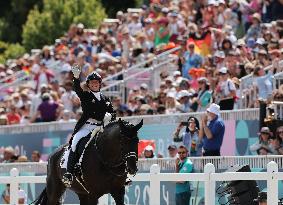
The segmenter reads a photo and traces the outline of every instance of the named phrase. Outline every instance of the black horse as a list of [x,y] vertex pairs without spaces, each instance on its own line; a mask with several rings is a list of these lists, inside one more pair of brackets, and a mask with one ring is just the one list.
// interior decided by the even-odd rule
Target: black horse
[[[135,126],[127,122],[120,120],[112,122],[105,127],[103,132],[92,140],[85,151],[81,167],[84,188],[78,180],[74,180],[71,189],[79,196],[80,204],[87,205],[93,205],[97,204],[100,197],[105,194],[110,193],[117,205],[124,205],[125,185],[128,173],[132,175],[136,174],[137,170],[137,159],[138,144],[139,140],[137,136],[137,132],[143,126],[143,120]],[[61,198],[66,189],[61,181],[63,173],[60,167],[60,160],[64,150],[65,146],[58,148],[50,157],[48,162],[46,187],[33,204],[48,205],[52,205],[61,204]],[[86,138],[82,139],[78,145],[78,153],[81,153],[84,148]]]

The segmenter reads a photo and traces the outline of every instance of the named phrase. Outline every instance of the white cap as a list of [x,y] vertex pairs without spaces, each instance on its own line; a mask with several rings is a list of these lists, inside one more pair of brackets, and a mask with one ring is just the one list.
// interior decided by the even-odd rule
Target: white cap
[[154,150],[153,146],[149,145],[148,145],[143,149],[146,151],[154,151]]
[[81,23],[80,22],[77,26],[77,28],[84,29],[84,25]]
[[214,103],[212,103],[209,107],[208,109],[207,107],[207,111],[216,115],[219,115],[220,113],[220,106]]
[[256,44],[260,44],[261,45],[265,44],[265,42],[264,38],[258,38],[256,42]]
[[220,73],[222,73],[226,74],[228,71],[229,70],[225,67],[221,67],[219,70]]
[[169,11],[170,10],[166,7],[163,7],[161,11],[163,13],[168,13]]
[[218,3],[214,0],[208,0],[207,4],[210,5],[214,5]]
[[178,75],[181,75],[181,72],[179,71],[174,71],[173,74],[174,77]]
[[218,4],[224,4],[225,6],[226,2],[223,0],[218,0]]
[[216,57],[221,58],[225,58],[225,53],[222,51],[217,50],[214,55]]
[[190,97],[193,95],[186,90],[182,90],[180,91],[179,91],[177,96],[179,100],[180,99],[183,97]]
[[168,92],[166,96],[166,97],[175,98],[176,97],[174,92]]
[[143,82],[140,86],[140,88],[147,89],[148,89],[148,85],[144,83]]

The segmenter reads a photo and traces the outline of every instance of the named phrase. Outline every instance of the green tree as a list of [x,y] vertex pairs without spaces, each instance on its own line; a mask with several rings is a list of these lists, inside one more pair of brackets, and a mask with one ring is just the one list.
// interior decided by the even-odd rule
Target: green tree
[[11,44],[0,41],[0,63],[6,63],[4,62],[8,59],[13,59],[17,58],[21,56],[25,53],[25,48],[18,43],[14,44]]
[[21,42],[22,40],[21,36],[22,32],[22,27],[25,22],[26,22],[27,16],[30,10],[31,9],[36,5],[40,8],[42,8],[42,0],[11,0],[7,1],[0,1],[0,38],[2,41],[15,43],[16,42]]
[[44,4],[42,12],[36,7],[29,13],[27,21],[23,28],[23,44],[26,49],[39,48],[46,44],[50,44],[54,42],[55,39],[61,36],[68,30],[69,26],[73,23],[82,23],[89,28],[98,26],[99,24],[106,16],[105,12],[101,4],[98,0],[44,0]]

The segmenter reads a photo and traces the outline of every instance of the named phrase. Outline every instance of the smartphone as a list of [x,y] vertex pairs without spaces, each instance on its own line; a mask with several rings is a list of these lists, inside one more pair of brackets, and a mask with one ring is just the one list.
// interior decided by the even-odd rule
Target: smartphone
[[181,125],[184,126],[188,126],[188,122],[181,122]]

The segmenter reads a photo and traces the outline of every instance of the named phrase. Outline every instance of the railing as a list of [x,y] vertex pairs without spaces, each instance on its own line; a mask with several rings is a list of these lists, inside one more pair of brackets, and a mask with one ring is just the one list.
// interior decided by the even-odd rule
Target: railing
[[[22,82],[26,82],[26,79],[27,81],[30,77],[29,74],[28,74],[24,71],[18,71],[12,75],[8,76],[5,78],[0,80],[0,90],[2,90],[9,87],[13,87],[18,85],[22,83]],[[11,81],[12,82],[7,82],[7,81]]]
[[[242,96],[240,96],[240,108],[246,108],[251,107],[258,98],[257,95],[258,94],[256,88],[253,84],[255,80],[255,78],[252,73],[248,75],[241,78],[240,88],[240,92]],[[279,76],[281,76],[281,80],[282,78],[283,72],[281,72],[274,75],[274,78],[276,78]],[[270,65],[266,67],[263,69],[266,71],[272,68],[272,65]],[[283,60],[279,62],[279,67],[282,67],[283,65]],[[273,81],[273,84],[274,88],[278,87],[276,83],[275,82],[277,81]]]
[[[56,131],[73,130],[75,123],[73,122],[63,122],[53,121],[55,122],[41,123],[37,123],[26,125],[9,125],[0,127],[0,134],[33,133],[39,132]],[[142,119],[144,120],[144,124],[152,124],[156,123],[160,124],[165,123],[178,123],[182,121],[187,121],[188,116],[192,115],[199,119],[204,112],[196,112],[192,113],[181,113],[166,115],[167,114],[161,115],[154,115],[134,116],[121,118],[123,119],[135,123]],[[229,111],[221,111],[221,116],[223,120],[259,120],[259,108],[252,109],[233,110]]]
[[[157,77],[159,78],[159,72],[157,76],[157,72],[165,66],[169,68],[170,67],[175,67],[170,64],[178,59],[175,55],[169,56],[174,52],[180,49],[180,47],[175,48],[171,49],[160,54],[151,59],[135,65],[127,69],[121,71],[113,75],[106,77],[103,81],[106,86],[103,87],[102,90],[107,96],[112,97],[119,95],[122,97],[122,101],[125,102],[129,91],[128,87],[129,82],[134,80],[137,85],[137,81],[141,81],[140,84],[143,83],[150,85],[150,90],[155,90],[159,86]],[[139,79],[140,75],[150,73],[150,76],[144,79]],[[124,80],[112,80],[122,75]]]
[[274,101],[272,102],[274,109],[274,114],[275,118],[279,120],[283,120],[283,102],[279,101]]
[[[263,169],[267,169],[266,165],[270,162],[273,161],[277,163],[279,167],[283,167],[283,155],[267,155],[263,156],[231,156],[209,157],[190,157],[190,159],[193,163],[196,170],[203,171],[205,164],[210,163],[214,164],[216,171],[224,170],[229,168],[235,165],[240,165],[249,164],[250,168]],[[47,162],[38,163],[34,162],[28,162],[26,163],[0,163],[0,173],[8,173],[13,168],[18,169],[20,173],[25,173],[29,172],[37,174],[47,174]],[[141,172],[148,172],[153,164],[158,164],[163,171],[175,171],[175,159],[169,158],[161,158],[157,159],[138,159],[138,170]]]
[[[278,166],[274,161],[267,163],[267,172],[233,172],[215,173],[215,166],[210,163],[206,164],[204,168],[204,173],[160,173],[160,166],[156,164],[152,165],[150,169],[150,173],[146,173],[138,174],[131,179],[134,181],[150,181],[149,192],[149,205],[160,205],[160,181],[170,181],[174,182],[179,181],[203,181],[205,186],[204,192],[205,196],[205,205],[215,205],[215,195],[216,181],[250,180],[267,180],[267,204],[274,205],[278,204],[278,181],[283,179],[283,173],[278,171]],[[6,177],[0,177],[0,183],[5,184],[10,183],[10,204],[17,204],[18,198],[18,188],[20,183],[46,183],[46,176],[19,176],[19,171],[14,167],[10,172],[10,176]],[[99,205],[108,205],[108,199],[105,194],[103,200],[104,201],[100,201]]]

